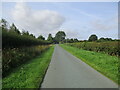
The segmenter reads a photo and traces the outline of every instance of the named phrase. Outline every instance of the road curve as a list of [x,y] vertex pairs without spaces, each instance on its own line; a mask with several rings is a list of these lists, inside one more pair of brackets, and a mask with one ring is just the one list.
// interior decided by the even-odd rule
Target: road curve
[[41,88],[118,88],[118,85],[116,84],[112,81],[98,72],[82,61],[69,53],[62,48],[58,45],[56,45],[55,48],[52,58],[51,62],[48,69],[43,82],[41,86]]

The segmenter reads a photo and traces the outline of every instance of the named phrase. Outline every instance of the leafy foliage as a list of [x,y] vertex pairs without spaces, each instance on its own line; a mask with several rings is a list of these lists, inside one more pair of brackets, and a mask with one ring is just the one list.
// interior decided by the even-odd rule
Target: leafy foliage
[[52,43],[53,43],[53,39],[52,34],[49,34],[47,40],[51,42]]
[[120,45],[119,41],[108,41],[106,42],[86,42],[72,43],[68,44],[68,45],[72,46],[86,50],[99,52],[103,52],[109,54],[109,55],[113,55],[120,56]]
[[79,42],[79,40],[77,38],[73,39],[74,38],[68,39],[68,38],[63,42],[66,43],[72,43]]
[[38,39],[36,38],[35,37],[33,34],[29,34],[29,32],[27,31],[23,31],[21,34],[20,32],[14,24],[12,24],[9,28],[8,23],[6,20],[2,19],[0,23],[0,27],[2,32],[2,44],[3,48],[13,48],[26,46],[41,45],[46,45],[50,44],[50,42],[46,40],[45,39],[44,37],[40,36]]
[[20,47],[27,46],[40,45],[46,45],[51,43],[49,41],[41,40],[35,38],[31,36],[27,35],[23,34],[25,35],[18,35],[18,34],[6,31],[3,30],[2,33],[2,44],[3,48],[9,48]]
[[42,40],[46,40],[45,39],[41,34],[38,38],[38,39]]
[[66,35],[64,31],[58,31],[56,34],[54,39],[55,43],[57,43],[62,42],[65,38]]
[[97,41],[98,39],[98,37],[94,34],[90,36],[88,40],[89,41]]
[[9,32],[13,33],[20,34],[20,32],[14,24],[13,23],[11,27],[10,25],[10,29]]
[[3,76],[6,76],[8,71],[11,71],[11,69],[16,67],[20,65],[33,58],[39,55],[47,49],[50,47],[46,45],[47,46],[40,46],[42,45],[38,46],[27,47],[19,48],[7,49],[3,49],[2,54],[2,58],[3,56],[2,61],[2,66],[3,72]]
[[3,56],[2,60],[3,76],[6,76],[8,71],[11,71],[11,69],[16,67],[31,59],[40,54],[48,48],[49,48],[48,44],[50,44],[50,42],[46,40],[42,36],[42,40],[41,37],[37,39],[34,35],[29,33],[28,31],[24,31],[21,33],[17,27],[13,23],[10,27],[8,23],[5,19],[2,19],[0,23],[0,30],[2,33],[2,49],[3,47],[2,54],[2,58]]
[[37,88],[35,89],[39,88],[40,84],[41,84],[45,74],[45,72],[50,62],[52,56],[53,50],[54,52],[54,48],[53,46],[51,47],[41,54],[27,62],[16,68],[15,67],[13,72],[12,70],[11,72],[8,76],[3,78],[2,81],[2,86],[3,90],[6,90],[8,88],[16,89],[17,88],[22,88],[20,89],[24,88],[22,89],[27,88]]
[[110,38],[105,38],[101,37],[98,41],[100,42],[107,41],[112,41],[112,39]]

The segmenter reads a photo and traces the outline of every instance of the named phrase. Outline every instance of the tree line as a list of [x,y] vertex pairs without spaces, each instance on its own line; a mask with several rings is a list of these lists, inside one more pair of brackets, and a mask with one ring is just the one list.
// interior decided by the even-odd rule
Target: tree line
[[66,35],[64,31],[58,31],[56,35],[54,36],[56,37],[52,37],[52,36],[50,33],[47,40],[52,42],[53,43],[69,43],[82,42],[87,42],[85,41],[90,42],[100,42],[113,41],[119,41],[116,39],[113,40],[112,38],[106,38],[102,37],[98,39],[98,36],[94,34],[91,35],[88,39],[89,40],[79,40],[76,38],[66,38],[65,39]]
[[26,46],[41,45],[47,45],[51,43],[52,42],[50,42],[46,40],[44,40],[40,35],[37,39],[33,34],[31,34],[27,31],[23,30],[21,33],[20,30],[15,26],[14,22],[10,27],[9,24],[5,19],[1,19],[0,24],[0,29],[2,32],[2,47],[5,48],[13,48]]
[[[10,24],[4,19],[1,19],[0,24],[0,31],[2,31],[2,34],[0,34],[2,38],[2,47],[5,48],[9,48],[20,47],[27,46],[40,45],[44,45],[53,44],[51,43],[55,44],[67,42],[66,41],[65,39],[66,35],[64,31],[58,31],[55,36],[54,38],[52,35],[53,34],[49,34],[47,39],[41,35],[40,35],[37,37],[36,37],[32,34],[31,34],[27,31],[23,30],[21,33],[20,31],[15,25],[13,22],[12,25],[8,25]],[[75,41],[71,39],[71,41],[69,39],[68,42],[69,42]]]
[[[20,31],[15,25],[13,22],[12,25],[9,26],[9,24],[5,19],[1,19],[0,24],[0,29],[2,32],[2,46],[3,48],[12,47],[12,48],[14,47],[29,46],[36,45],[40,45],[53,44],[51,43],[56,44],[61,43],[65,43],[66,41],[65,39],[66,35],[64,31],[58,31],[55,36],[54,38],[52,35],[53,34],[49,34],[47,39],[41,35],[40,35],[37,37],[36,37],[32,34],[31,34],[27,31],[23,30],[21,33]],[[79,41],[76,39],[67,39],[68,42]]]
[[[25,46],[40,45],[56,44],[61,43],[70,43],[81,42],[81,40],[79,40],[76,38],[66,38],[66,33],[63,31],[58,31],[55,35],[55,37],[52,36],[52,34],[49,34],[46,40],[42,35],[40,35],[37,37],[36,37],[32,34],[31,34],[27,31],[23,30],[21,33],[20,30],[15,26],[14,22],[10,27],[9,24],[5,19],[1,19],[0,24],[0,28],[2,31],[2,44],[3,48],[6,47],[18,47]],[[96,41],[100,42],[107,41],[114,41],[110,38],[103,38],[103,37],[99,39],[98,39],[97,35],[94,34],[92,35],[87,39],[89,40],[82,40],[85,41],[90,41],[88,42]]]
[[89,37],[88,41],[96,41],[100,42],[105,41],[115,41],[111,38],[107,38],[101,37],[102,38],[98,39],[97,35],[93,34]]

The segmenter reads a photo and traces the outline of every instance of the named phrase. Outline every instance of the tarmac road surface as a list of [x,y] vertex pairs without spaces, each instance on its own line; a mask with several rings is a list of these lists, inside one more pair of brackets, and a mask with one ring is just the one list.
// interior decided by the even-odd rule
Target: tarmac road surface
[[82,61],[69,53],[58,45],[56,45],[55,48],[52,58],[51,62],[47,71],[43,82],[41,86],[41,88],[118,88],[118,85],[111,80],[106,77],[98,72]]

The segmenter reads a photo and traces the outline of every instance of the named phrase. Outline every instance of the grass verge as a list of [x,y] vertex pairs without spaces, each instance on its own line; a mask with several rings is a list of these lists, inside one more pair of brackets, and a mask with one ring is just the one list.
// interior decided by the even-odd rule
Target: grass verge
[[114,56],[109,56],[111,55],[96,52],[83,50],[82,49],[78,49],[78,48],[67,45],[62,45],[64,44],[60,45],[62,47],[66,50],[72,54],[86,63],[95,69],[109,78],[119,84],[120,84],[120,81],[118,79],[119,74],[118,73],[118,66],[119,68],[118,61],[118,57]]
[[36,58],[33,59],[29,61],[25,64],[22,65],[14,70],[14,72],[13,72],[9,75],[7,77],[3,78],[3,84],[2,82],[3,86],[1,87],[6,88],[39,88],[40,84],[41,83],[43,78],[45,74],[45,72],[50,62],[51,58],[54,48],[53,46],[51,47],[47,50],[41,54],[41,55]]

